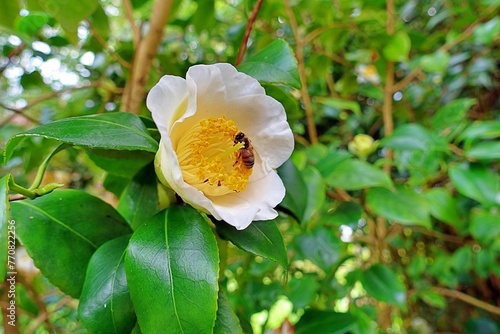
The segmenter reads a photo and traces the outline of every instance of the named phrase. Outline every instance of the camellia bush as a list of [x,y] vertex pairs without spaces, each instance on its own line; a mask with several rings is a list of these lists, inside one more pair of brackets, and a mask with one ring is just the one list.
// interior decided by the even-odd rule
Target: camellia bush
[[0,301],[4,333],[271,333],[322,334],[345,333],[499,333],[500,327],[500,120],[498,59],[500,35],[499,1],[289,0],[123,0],[16,0],[3,2],[0,11],[0,145],[4,154],[0,175]]

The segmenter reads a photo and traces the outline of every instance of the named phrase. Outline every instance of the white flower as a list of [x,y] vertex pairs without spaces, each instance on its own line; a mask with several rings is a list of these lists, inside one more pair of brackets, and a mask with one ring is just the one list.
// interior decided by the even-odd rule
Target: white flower
[[381,80],[376,68],[373,64],[357,64],[355,68],[355,71],[357,75],[357,82],[360,83],[370,83],[376,85],[380,84]]
[[[161,78],[148,94],[147,105],[161,134],[160,147],[155,160],[156,170],[160,180],[171,188],[187,203],[214,216],[218,220],[223,220],[239,229],[244,229],[254,220],[268,220],[276,217],[277,213],[274,209],[284,198],[285,188],[275,169],[287,160],[292,152],[294,144],[293,135],[287,122],[284,108],[278,101],[266,95],[258,81],[247,75],[239,72],[231,65],[222,63],[213,65],[199,65],[189,68],[185,79],[168,75]],[[245,149],[243,135],[249,139],[250,146]],[[252,151],[255,164],[250,169],[251,163]]]

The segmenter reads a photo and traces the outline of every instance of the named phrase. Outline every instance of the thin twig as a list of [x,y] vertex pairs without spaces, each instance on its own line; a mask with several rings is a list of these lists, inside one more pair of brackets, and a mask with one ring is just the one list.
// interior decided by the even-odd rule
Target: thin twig
[[500,307],[495,306],[482,301],[464,293],[460,291],[447,289],[440,287],[433,287],[432,290],[443,296],[454,298],[465,302],[469,304],[477,307],[496,315],[500,315]]
[[133,69],[132,68],[131,64],[129,63],[125,60],[109,46],[107,42],[99,35],[90,21],[88,21],[90,31],[94,37],[102,47],[110,53],[112,57],[116,59],[121,65],[129,70]]
[[138,27],[135,23],[135,21],[133,15],[133,8],[131,3],[130,0],[123,0],[123,4],[125,11],[125,13],[131,27],[133,35],[133,44],[134,48],[137,48],[140,42],[141,37],[141,33]]
[[252,28],[255,21],[259,12],[263,2],[263,0],[257,0],[256,4],[255,5],[247,22],[247,23],[242,41],[240,45],[239,53],[238,54],[234,65],[237,66],[242,62],[245,53],[248,45],[248,39],[249,39]]
[[39,125],[40,123],[39,121],[35,119],[30,116],[25,114],[23,109],[20,109],[7,106],[1,103],[0,102],[0,107],[4,109],[15,113],[16,114],[25,118],[31,122]]
[[[462,32],[462,33],[439,48],[438,48],[436,52],[442,51],[444,52],[448,51],[452,48],[472,35],[476,27],[480,24],[489,19],[490,14],[497,10],[498,5],[492,5],[484,12],[482,16],[477,19]],[[397,83],[393,87],[393,93],[404,88],[407,85],[420,74],[422,73],[422,68],[419,66],[414,69],[403,79]]]
[[318,137],[312,107],[311,98],[308,91],[307,87],[305,65],[304,57],[303,52],[304,43],[300,36],[298,25],[291,6],[288,0],[284,0],[285,9],[296,41],[296,48],[295,53],[297,60],[297,64],[300,78],[302,83],[301,94],[303,99],[306,115],[308,131],[310,140],[312,144],[318,143]]

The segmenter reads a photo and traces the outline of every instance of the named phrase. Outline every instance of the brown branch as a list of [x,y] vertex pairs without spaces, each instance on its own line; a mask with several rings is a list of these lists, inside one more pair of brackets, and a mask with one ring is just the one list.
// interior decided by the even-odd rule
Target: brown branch
[[26,46],[24,42],[23,42],[13,50],[12,51],[8,56],[8,63],[4,66],[0,68],[0,75],[4,74],[3,73],[10,63],[11,59],[12,58],[16,56],[20,53],[21,53],[25,46]]
[[500,315],[500,307],[495,306],[482,301],[464,293],[460,291],[454,290],[438,287],[433,287],[432,290],[443,296],[458,299],[464,302],[477,307],[491,313],[496,315]]
[[284,0],[285,9],[297,44],[296,48],[295,53],[297,59],[299,75],[302,83],[301,93],[304,104],[306,115],[308,132],[311,143],[314,144],[318,142],[318,138],[317,133],[312,107],[311,98],[308,91],[307,87],[305,65],[304,57],[303,52],[304,43],[300,36],[297,22],[290,4],[288,0]]
[[235,66],[238,66],[242,61],[248,45],[248,39],[249,39],[252,28],[255,21],[262,5],[263,1],[264,0],[257,0],[257,1],[252,11],[247,23],[244,34],[243,38],[240,45],[239,52],[235,61]]
[[94,37],[103,48],[124,67],[131,71],[132,67],[132,66],[111,48],[105,40],[99,35],[90,21],[87,21],[91,32]]
[[127,18],[131,27],[133,35],[133,44],[134,48],[137,48],[140,42],[141,38],[141,33],[135,22],[133,15],[133,8],[131,3],[130,0],[123,0],[123,5],[125,12]]
[[19,194],[17,194],[9,196],[9,202],[11,202],[21,200],[27,199],[27,197],[23,195]]
[[127,83],[123,98],[124,99],[120,110],[138,114],[145,95],[145,87],[153,59],[157,53],[157,49],[163,35],[163,30],[168,20],[173,2],[173,0],[155,0],[150,21],[149,30],[146,35],[140,42],[135,52],[133,64],[130,78]]
[[13,112],[18,115],[23,117],[35,124],[40,124],[40,122],[32,117],[25,114],[24,115],[24,110],[7,106],[1,103],[0,102],[0,107],[6,110]]

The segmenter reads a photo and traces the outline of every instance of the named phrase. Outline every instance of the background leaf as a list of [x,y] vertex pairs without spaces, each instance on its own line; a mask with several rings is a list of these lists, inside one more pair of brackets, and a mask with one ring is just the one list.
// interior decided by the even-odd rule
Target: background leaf
[[[9,174],[0,179],[0,278],[4,278],[7,271],[8,256],[9,224],[10,220],[9,213],[9,203],[8,195],[9,191],[8,184],[11,175]],[[16,269],[14,268],[10,268],[9,266],[9,271]]]
[[99,199],[83,191],[71,190],[57,190],[47,195],[32,200],[14,201],[11,206],[12,216],[16,223],[17,236],[25,247],[37,266],[52,283],[68,294],[76,298],[80,296],[88,263],[92,255],[98,247],[107,241],[132,232],[125,221],[113,207]]
[[307,206],[308,190],[300,172],[290,160],[288,160],[283,165],[278,168],[278,172],[284,184],[286,191],[285,197],[279,205],[291,212],[296,219],[300,221],[304,216]]
[[372,266],[368,269],[362,272],[360,280],[366,292],[378,300],[402,307],[405,307],[406,297],[406,290],[404,285],[390,268],[381,264],[377,264]]
[[486,205],[496,205],[500,204],[497,195],[500,191],[500,177],[489,169],[481,165],[465,163],[461,163],[450,167],[449,174],[451,180],[455,187],[462,195],[466,196]]
[[[190,207],[171,206],[168,210],[160,212],[140,227],[133,235],[130,241],[126,258],[126,268],[127,280],[141,330],[146,333],[155,332],[161,327],[163,333],[211,333],[216,318],[217,282],[219,257],[215,238],[207,222],[196,210]],[[194,305],[204,312],[193,312]]]
[[335,334],[348,333],[352,329],[357,319],[348,313],[340,313],[328,311],[324,311],[309,309],[304,314],[296,325],[294,334],[306,334],[310,333],[321,334]]
[[224,290],[219,288],[217,304],[217,315],[213,332],[215,334],[224,334],[229,333],[240,334],[244,333],[240,325],[239,320],[236,315],[231,308],[229,301]]
[[390,188],[392,187],[392,182],[389,176],[380,169],[366,162],[355,159],[348,159],[341,162],[331,170],[326,179],[326,183],[331,186],[338,187],[347,190],[355,190],[378,186]]

